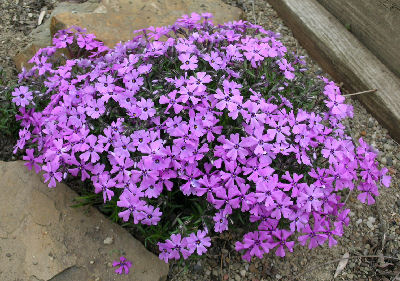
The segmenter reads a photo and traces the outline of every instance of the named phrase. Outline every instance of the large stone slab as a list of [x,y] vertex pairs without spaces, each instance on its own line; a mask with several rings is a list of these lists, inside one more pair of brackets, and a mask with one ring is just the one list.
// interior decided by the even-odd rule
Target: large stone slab
[[[98,281],[121,280],[152,281],[165,280],[168,272],[168,265],[147,250],[125,230],[118,225],[111,222],[93,207],[71,208],[73,201],[78,195],[63,184],[58,184],[56,188],[50,190],[42,181],[42,177],[25,168],[22,161],[15,162],[0,162],[0,280],[9,281],[17,280],[32,281]],[[132,261],[133,265],[129,274],[121,276],[115,274],[111,265],[112,261],[118,259],[122,254]],[[105,244],[104,240],[109,237],[113,239],[112,243]]]
[[400,79],[392,72],[375,56],[329,12],[315,0],[267,0],[292,30],[297,39],[316,61],[338,82],[343,82],[346,88],[354,92],[377,89],[375,93],[362,94],[356,96],[371,114],[388,129],[389,133],[396,141],[400,142]]
[[112,47],[117,43],[121,41],[129,41],[133,36],[133,31],[151,26],[163,26],[172,24],[180,17],[185,14],[208,12],[214,14],[214,23],[222,23],[241,19],[243,15],[241,10],[226,4],[219,0],[103,0],[94,13],[63,13],[52,17],[50,30],[52,35],[59,30],[74,25],[86,28],[89,33],[94,33],[98,39],[105,43],[105,45]]
[[56,31],[75,25],[87,28],[89,33],[94,33],[98,39],[104,42],[107,46],[112,47],[118,42],[130,40],[133,36],[133,31],[139,29],[151,26],[160,26],[172,24],[180,17],[185,14],[208,12],[214,14],[214,23],[224,23],[230,21],[242,19],[244,15],[240,9],[226,4],[219,0],[101,0],[89,0],[88,2],[82,3],[75,3],[65,2],[59,3],[50,15],[50,19],[34,30],[31,35],[33,41],[25,49],[14,57],[14,61],[17,68],[20,72],[23,67],[29,68],[32,66],[27,63],[37,50],[51,44],[51,39]]

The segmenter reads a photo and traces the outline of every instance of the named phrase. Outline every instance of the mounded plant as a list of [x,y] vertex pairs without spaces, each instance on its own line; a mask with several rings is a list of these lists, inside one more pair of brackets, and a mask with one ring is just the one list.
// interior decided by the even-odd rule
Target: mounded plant
[[389,187],[390,181],[386,168],[378,169],[377,152],[360,138],[356,143],[347,133],[342,120],[352,117],[352,107],[346,104],[339,88],[328,79],[310,77],[301,58],[287,52],[276,34],[246,21],[232,22],[216,26],[212,24],[211,14],[193,14],[179,19],[171,26],[138,30],[132,40],[110,49],[78,27],[60,31],[55,35],[52,46],[40,50],[31,60],[34,68],[22,72],[19,77],[20,84],[13,93],[13,100],[20,110],[21,129],[16,149],[25,151],[26,166],[44,171],[44,178],[50,188],[69,176],[77,177],[91,184],[93,190],[114,213],[114,218],[141,231],[146,241],[158,245],[160,258],[166,261],[188,257],[193,254],[203,255],[211,244],[210,233],[225,231],[239,223],[247,223],[248,233],[234,245],[246,260],[273,251],[280,257],[291,251],[296,243],[313,248],[326,243],[333,247],[349,221],[346,195],[352,191],[358,193],[358,198],[362,203],[373,204],[380,185]]

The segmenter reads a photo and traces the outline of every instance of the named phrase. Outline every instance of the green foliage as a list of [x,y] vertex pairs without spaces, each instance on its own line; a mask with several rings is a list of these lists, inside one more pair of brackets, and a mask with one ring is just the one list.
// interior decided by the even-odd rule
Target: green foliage
[[11,138],[16,140],[18,137],[19,126],[19,122],[17,122],[15,117],[17,113],[16,105],[12,102],[12,97],[11,93],[12,93],[14,89],[14,85],[10,82],[8,83],[3,70],[0,70],[0,137],[4,137]]

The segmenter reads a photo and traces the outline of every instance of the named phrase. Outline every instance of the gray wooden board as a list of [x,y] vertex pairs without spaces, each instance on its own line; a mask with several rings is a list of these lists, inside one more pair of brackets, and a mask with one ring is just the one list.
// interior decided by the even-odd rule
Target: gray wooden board
[[352,34],[331,14],[315,0],[267,0],[292,30],[299,42],[320,65],[328,73],[338,82],[343,82],[346,88],[352,91],[362,91],[372,89],[379,89],[376,93],[360,95],[356,96],[379,122],[388,129],[389,133],[396,141],[400,142],[400,79],[394,74],[378,59]]
[[344,25],[377,57],[395,74],[400,78],[400,0],[316,0],[331,13]]

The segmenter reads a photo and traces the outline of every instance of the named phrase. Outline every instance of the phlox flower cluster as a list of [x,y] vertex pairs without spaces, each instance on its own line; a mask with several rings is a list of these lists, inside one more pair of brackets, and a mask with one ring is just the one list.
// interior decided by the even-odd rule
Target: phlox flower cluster
[[[175,231],[168,240],[158,242],[161,259],[166,261],[204,254],[211,245],[210,234],[226,231],[233,226],[234,213],[246,214],[253,227],[235,246],[246,261],[272,251],[282,257],[297,244],[312,248],[325,243],[335,245],[349,219],[342,190],[357,191],[359,201],[373,205],[380,185],[389,186],[391,181],[386,168],[378,168],[376,151],[361,139],[355,143],[347,133],[342,120],[352,116],[352,107],[347,105],[337,86],[323,77],[312,80],[315,86],[309,88],[303,59],[289,53],[279,40],[278,35],[245,21],[237,21],[215,26],[209,14],[193,14],[179,19],[170,26],[137,30],[133,39],[109,49],[79,28],[60,31],[55,35],[52,46],[42,49],[32,58],[33,68],[20,73],[20,85],[13,94],[14,101],[20,108],[21,132],[15,150],[25,150],[26,166],[42,172],[50,188],[70,175],[91,181],[95,193],[102,194],[105,203],[116,197],[122,221],[152,226],[163,222],[163,207],[169,194],[178,190],[186,198],[197,198],[208,206],[196,228],[189,233]],[[57,49],[67,49],[71,55],[78,49],[79,56],[57,57]],[[34,91],[38,82],[45,92]]]

